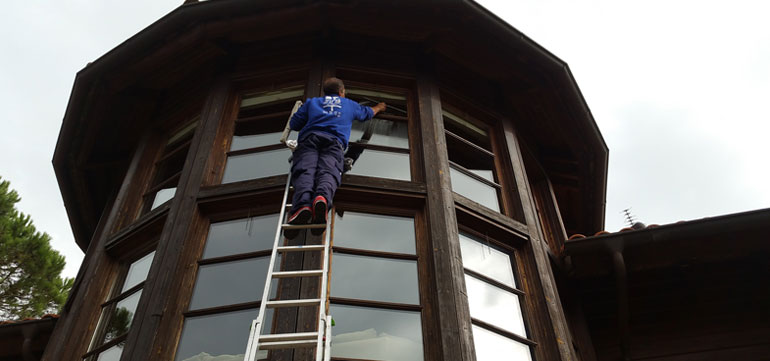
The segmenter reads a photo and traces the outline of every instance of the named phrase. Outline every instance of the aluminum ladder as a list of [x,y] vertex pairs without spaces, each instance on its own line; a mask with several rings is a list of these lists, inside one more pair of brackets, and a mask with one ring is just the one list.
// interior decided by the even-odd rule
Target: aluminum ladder
[[[291,205],[287,204],[291,181],[291,174],[288,175],[284,191],[279,219],[276,231],[263,294],[258,315],[252,322],[247,346],[243,361],[256,361],[260,350],[270,350],[306,348],[316,347],[316,361],[328,361],[331,357],[330,349],[332,320],[331,316],[326,314],[327,299],[327,286],[329,270],[330,248],[330,239],[329,224],[332,217],[327,217],[327,224],[316,224],[294,225],[286,224],[286,214]],[[308,306],[318,306],[318,319],[316,331],[275,334],[263,334],[265,310],[289,307],[306,307]],[[320,277],[321,281],[319,298],[288,300],[269,300],[271,284],[274,279],[293,278],[300,277]],[[321,269],[292,271],[274,271],[277,254],[285,255],[294,252],[323,252]],[[281,245],[283,231],[293,229],[321,229],[326,229],[323,244],[317,245],[305,245],[289,246]],[[286,127],[282,135],[281,141],[293,150],[296,145],[287,140],[290,132],[288,120]],[[303,102],[297,100],[289,118],[298,110]]]

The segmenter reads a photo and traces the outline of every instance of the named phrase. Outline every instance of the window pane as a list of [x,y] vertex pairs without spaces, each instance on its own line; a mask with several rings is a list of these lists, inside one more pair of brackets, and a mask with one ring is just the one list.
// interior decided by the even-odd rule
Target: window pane
[[167,188],[159,190],[155,195],[152,206],[151,205],[151,210],[156,208],[161,205],[170,200],[174,197],[177,187]]
[[531,354],[528,346],[493,332],[487,330],[478,326],[473,325],[472,328],[477,361],[495,361],[500,360],[501,355],[506,355],[506,360],[519,361],[532,361]]
[[527,336],[525,329],[520,307],[518,295],[509,292],[478,279],[472,276],[466,275],[465,280],[471,317],[524,337]]
[[222,183],[229,183],[252,179],[260,178],[288,173],[290,168],[290,164],[288,160],[291,155],[291,151],[287,148],[262,152],[228,157]]
[[350,138],[350,142],[359,142],[367,127],[372,127],[372,134],[368,144],[396,147],[407,149],[409,148],[408,137],[408,123],[375,118],[371,120],[366,122],[353,122]]
[[398,153],[368,149],[365,149],[356,162],[349,174],[362,175],[382,178],[386,178],[404,180],[411,180],[409,158],[409,154]]
[[136,261],[132,263],[129,269],[123,286],[120,293],[122,293],[144,281],[146,279],[155,254],[155,250]]
[[[252,320],[257,317],[259,309],[248,309],[250,310],[237,311],[212,315],[186,318],[176,355],[175,360],[180,361],[200,361],[225,360],[242,361],[245,352]],[[267,355],[267,351],[261,351],[257,359],[264,359]],[[272,320],[266,318],[265,324],[272,324]]]
[[[285,89],[283,90],[246,95],[242,99],[241,104],[241,108],[253,106],[262,105],[284,100],[303,97],[304,91],[302,87],[297,87],[293,89]],[[291,108],[287,109],[291,111]]]
[[372,257],[334,253],[332,260],[331,296],[343,298],[361,299],[408,304],[419,304],[417,273],[417,261],[387,259]]
[[166,149],[170,149],[179,144],[182,140],[186,140],[192,138],[195,129],[196,129],[199,118],[196,116],[192,121],[182,128],[175,133],[171,135],[167,141]]
[[474,237],[461,233],[459,236],[463,266],[468,269],[500,282],[513,288],[516,288],[510,255],[494,248],[482,241]]
[[415,254],[414,220],[412,218],[350,212],[344,212],[342,216],[337,215],[334,226],[334,246],[407,254]]
[[387,105],[387,109],[382,114],[387,114],[405,117],[408,116],[406,95],[378,91],[352,88],[346,88],[346,97],[362,105],[371,107],[380,102],[385,102]]
[[491,146],[489,140],[489,135],[487,131],[469,121],[464,119],[445,110],[442,110],[444,117],[443,117],[445,129],[487,150],[491,150]]
[[457,170],[453,167],[450,167],[450,175],[453,191],[495,211],[500,212],[496,188],[486,184],[467,175]]
[[139,291],[124,299],[119,301],[109,316],[109,321],[102,344],[111,340],[128,332],[133,320],[142,292],[140,289]]
[[261,299],[270,257],[260,258],[213,264],[200,266],[190,306],[190,310],[257,301]]
[[202,259],[225,256],[271,249],[273,245],[278,219],[278,214],[239,219],[211,224],[206,244],[203,253]]
[[105,351],[101,352],[96,360],[99,361],[119,361],[120,357],[121,357],[124,344],[122,341],[121,343],[109,348]]
[[[234,151],[239,150],[259,147],[268,145],[279,144],[282,131],[280,132],[270,132],[262,134],[245,135],[239,136],[233,136],[230,151]],[[298,132],[292,131],[288,139],[297,139]]]
[[332,357],[379,360],[418,361],[423,359],[423,345],[421,329],[421,320],[419,312],[388,310],[374,308],[337,305],[331,305],[330,312],[336,322],[333,331],[331,353]]

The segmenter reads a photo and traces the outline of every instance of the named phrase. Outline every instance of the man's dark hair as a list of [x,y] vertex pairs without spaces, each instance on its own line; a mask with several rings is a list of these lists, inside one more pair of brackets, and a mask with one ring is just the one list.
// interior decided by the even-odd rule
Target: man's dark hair
[[340,79],[335,77],[331,77],[326,79],[323,84],[323,90],[325,95],[333,95],[331,94],[339,95],[341,91],[345,89],[343,81]]

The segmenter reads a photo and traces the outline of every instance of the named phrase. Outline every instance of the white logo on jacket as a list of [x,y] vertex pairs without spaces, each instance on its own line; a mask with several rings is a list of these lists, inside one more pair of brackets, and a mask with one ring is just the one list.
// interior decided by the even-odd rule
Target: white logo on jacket
[[[324,108],[326,114],[333,114],[339,117],[340,113],[339,111],[335,111],[335,107],[341,109],[342,107],[341,102],[341,98],[337,96],[325,96],[323,103],[322,108]],[[327,112],[326,108],[329,108]]]

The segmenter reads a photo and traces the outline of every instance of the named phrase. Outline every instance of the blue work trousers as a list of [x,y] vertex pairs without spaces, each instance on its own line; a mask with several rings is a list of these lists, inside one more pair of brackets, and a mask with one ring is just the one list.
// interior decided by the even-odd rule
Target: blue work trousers
[[335,136],[320,132],[311,132],[301,139],[293,155],[291,171],[294,190],[291,214],[303,206],[310,206],[314,198],[320,195],[326,198],[328,207],[331,208],[333,197],[341,181],[341,176],[343,169],[343,149],[341,143]]

